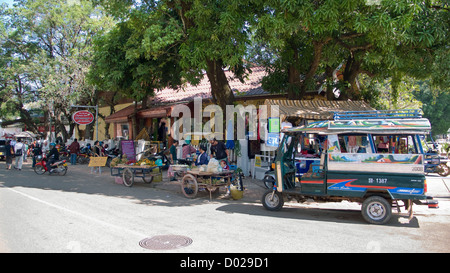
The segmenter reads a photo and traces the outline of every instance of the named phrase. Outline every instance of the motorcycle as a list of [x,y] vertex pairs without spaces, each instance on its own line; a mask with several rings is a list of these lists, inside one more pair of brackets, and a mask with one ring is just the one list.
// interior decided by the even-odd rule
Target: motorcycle
[[80,149],[80,151],[77,155],[77,163],[80,164],[88,164],[90,160],[90,157],[93,156],[93,152],[92,152],[90,144],[88,144]]
[[66,160],[62,160],[56,162],[50,166],[48,166],[48,162],[46,156],[44,155],[40,155],[36,157],[36,163],[34,169],[35,173],[41,175],[45,173],[45,172],[49,172],[49,174],[56,173],[57,173],[62,176],[66,174],[68,169],[67,165]]
[[106,164],[107,167],[110,167],[110,164],[113,159],[120,156],[119,150],[118,148],[114,149],[107,149],[109,148],[105,149],[105,154],[108,158]]

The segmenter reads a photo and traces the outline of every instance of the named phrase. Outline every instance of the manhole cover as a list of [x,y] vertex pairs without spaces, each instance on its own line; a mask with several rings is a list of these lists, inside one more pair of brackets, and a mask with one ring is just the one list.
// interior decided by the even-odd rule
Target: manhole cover
[[185,236],[177,235],[157,235],[159,236],[154,236],[150,238],[146,238],[140,241],[139,244],[142,247],[147,249],[158,250],[166,250],[175,249],[187,246],[191,244],[193,242],[191,238]]

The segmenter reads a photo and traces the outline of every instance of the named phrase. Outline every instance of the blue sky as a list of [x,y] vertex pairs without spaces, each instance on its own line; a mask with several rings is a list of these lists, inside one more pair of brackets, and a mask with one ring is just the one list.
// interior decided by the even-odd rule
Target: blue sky
[[12,0],[0,0],[0,4],[3,3],[9,3],[7,4],[12,5],[14,1]]

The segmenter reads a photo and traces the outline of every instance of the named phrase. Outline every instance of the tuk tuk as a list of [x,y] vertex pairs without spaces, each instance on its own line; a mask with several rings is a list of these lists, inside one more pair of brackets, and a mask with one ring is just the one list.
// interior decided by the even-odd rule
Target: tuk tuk
[[274,181],[273,189],[269,189],[262,197],[263,206],[269,210],[281,210],[285,201],[296,200],[301,203],[312,199],[319,202],[337,202],[345,200],[362,204],[361,212],[364,219],[371,224],[385,224],[391,219],[393,206],[400,212],[400,207],[405,207],[411,220],[413,214],[412,209],[413,203],[437,208],[439,204],[426,194],[427,189],[424,171],[424,153],[419,135],[428,134],[431,129],[430,122],[421,116],[419,110],[404,110],[402,111],[362,111],[339,113],[334,113],[334,120],[314,122],[304,126],[290,128],[282,131],[283,137],[277,150],[272,173]]

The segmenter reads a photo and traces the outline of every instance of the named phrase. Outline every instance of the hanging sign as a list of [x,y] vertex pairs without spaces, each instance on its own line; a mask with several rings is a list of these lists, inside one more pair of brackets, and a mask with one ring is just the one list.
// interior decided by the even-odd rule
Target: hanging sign
[[83,110],[75,112],[72,116],[72,120],[76,123],[80,125],[87,125],[93,122],[94,120],[94,116],[91,112],[84,110]]

